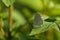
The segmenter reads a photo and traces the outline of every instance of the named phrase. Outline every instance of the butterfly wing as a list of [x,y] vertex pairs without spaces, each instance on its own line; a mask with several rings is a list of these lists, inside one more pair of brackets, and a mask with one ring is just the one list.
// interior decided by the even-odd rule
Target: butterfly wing
[[36,26],[41,26],[43,24],[43,20],[40,14],[41,13],[37,13],[35,16],[33,25]]

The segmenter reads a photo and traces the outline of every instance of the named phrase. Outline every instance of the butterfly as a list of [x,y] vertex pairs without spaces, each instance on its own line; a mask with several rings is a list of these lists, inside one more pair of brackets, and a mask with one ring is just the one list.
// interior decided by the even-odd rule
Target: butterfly
[[41,26],[43,24],[43,20],[40,13],[36,13],[35,18],[34,16],[34,21],[33,26]]

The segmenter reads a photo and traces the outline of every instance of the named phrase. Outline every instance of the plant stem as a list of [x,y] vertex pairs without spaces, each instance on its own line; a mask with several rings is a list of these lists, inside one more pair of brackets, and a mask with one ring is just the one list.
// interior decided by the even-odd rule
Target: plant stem
[[1,30],[2,25],[1,22],[1,16],[0,18],[0,32]]
[[8,30],[8,40],[12,40],[11,35],[10,29],[12,26],[12,5],[10,5],[9,8],[9,22],[8,27],[9,25]]
[[12,5],[10,5],[9,8],[9,28],[13,27],[12,26]]

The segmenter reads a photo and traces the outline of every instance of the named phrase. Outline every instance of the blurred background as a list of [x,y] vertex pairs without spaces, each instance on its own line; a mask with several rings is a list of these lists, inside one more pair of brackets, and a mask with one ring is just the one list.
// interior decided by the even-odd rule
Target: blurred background
[[[11,33],[10,32],[11,40],[60,40],[60,0],[15,0],[15,2],[11,5],[13,6],[12,11],[12,28],[11,26],[10,31]],[[8,36],[8,27],[9,13],[9,7],[6,7],[9,5],[2,2],[1,0],[0,2],[0,40],[7,40]],[[39,13],[41,15],[43,22],[42,26],[37,25],[39,26],[35,27],[37,26],[33,26],[34,20],[36,19],[34,19],[36,14]],[[37,24],[40,20],[39,19],[40,17],[35,18],[39,21],[37,22],[36,22]],[[6,1],[2,0],[4,1],[4,2]],[[7,3],[7,0],[6,2]]]

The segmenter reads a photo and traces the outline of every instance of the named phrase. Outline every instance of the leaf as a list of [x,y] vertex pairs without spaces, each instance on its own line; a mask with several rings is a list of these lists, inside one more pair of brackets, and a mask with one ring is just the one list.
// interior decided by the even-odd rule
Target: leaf
[[51,0],[56,4],[60,4],[60,0]]
[[33,28],[32,31],[29,35],[34,35],[40,33],[47,31],[49,27],[51,24],[50,22],[44,22],[42,26],[40,27]]
[[15,33],[17,34],[13,35],[13,40],[27,40],[27,35],[26,35],[23,33]]
[[12,4],[16,1],[14,0],[2,0],[3,3],[8,7],[10,7],[8,6]]
[[8,17],[8,13],[5,9],[4,11],[0,13],[0,17],[3,18],[7,18]]
[[56,23],[59,27],[60,29],[60,17],[57,17],[55,23],[56,21]]
[[54,37],[55,39],[53,40],[60,40],[60,31],[54,31]]
[[56,23],[50,22],[44,22],[44,23],[41,27],[37,27],[33,28],[31,33],[28,35],[33,35],[44,32],[48,30],[49,28],[53,28],[54,30],[59,31],[59,29]]
[[5,40],[5,39],[0,33],[0,40]]
[[45,6],[47,6],[49,4],[50,0],[42,0]]
[[59,29],[56,23],[53,23],[49,26],[52,28],[57,31],[59,31]]
[[49,15],[48,13],[49,16],[56,17],[60,16],[60,5],[58,4],[56,4],[53,8],[52,7]]
[[45,20],[49,18],[49,16],[43,14],[42,17],[43,20]]
[[41,4],[43,4],[41,0],[17,0],[17,2],[23,5],[27,6],[32,9],[36,11],[39,11],[43,9],[43,5]]
[[56,21],[55,17],[51,17],[53,18],[49,17],[51,18],[45,19],[45,21],[50,22],[55,22]]

